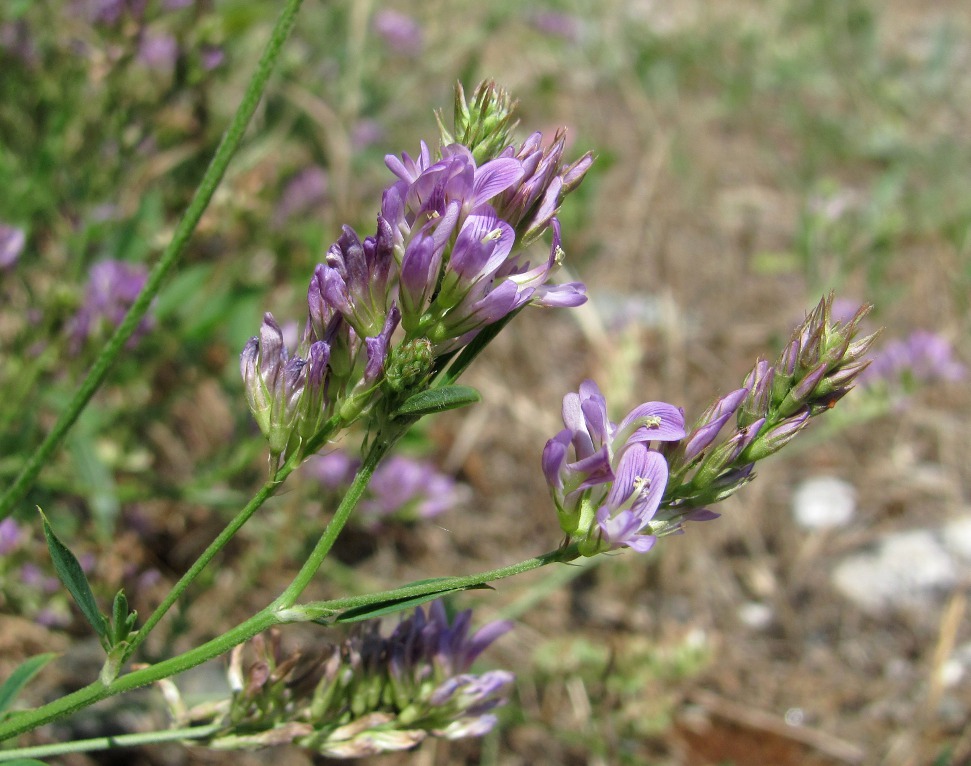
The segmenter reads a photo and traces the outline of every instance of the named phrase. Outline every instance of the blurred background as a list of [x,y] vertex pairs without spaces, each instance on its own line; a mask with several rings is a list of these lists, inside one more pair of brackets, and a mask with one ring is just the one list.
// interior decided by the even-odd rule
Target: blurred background
[[[242,148],[179,265],[129,349],[0,537],[0,678],[32,653],[65,651],[30,690],[35,703],[86,683],[98,673],[100,649],[58,588],[32,508],[39,504],[74,548],[103,600],[121,586],[144,616],[265,478],[265,451],[242,396],[237,355],[266,310],[297,331],[312,270],[345,222],[368,234],[390,176],[382,157],[438,141],[433,109],[450,115],[453,85],[493,78],[520,99],[521,136],[567,126],[571,157],[594,150],[596,165],[560,213],[569,275],[587,282],[591,301],[578,311],[524,311],[466,376],[484,394],[481,405],[427,422],[402,448],[444,475],[434,514],[411,495],[406,507],[377,509],[346,532],[309,595],[322,598],[501,566],[557,547],[560,533],[539,465],[543,445],[558,429],[561,397],[589,376],[599,381],[618,418],[642,400],[670,400],[692,421],[717,395],[736,388],[758,357],[775,358],[793,326],[829,290],[846,313],[872,302],[869,327],[883,328],[866,381],[720,508],[723,518],[661,542],[651,553],[604,556],[586,566],[542,570],[458,600],[483,622],[503,616],[519,622],[481,661],[517,672],[517,689],[498,729],[480,741],[427,742],[416,752],[360,761],[384,764],[888,764],[971,764],[971,638],[966,601],[971,575],[971,394],[965,366],[971,355],[971,9],[967,3],[841,0],[522,2],[308,1]],[[241,95],[272,25],[277,4],[227,0],[6,0],[0,13],[0,483],[9,483],[69,398],[165,245]],[[327,520],[339,480],[319,466],[302,471],[257,515],[146,647],[149,660],[188,648],[260,609],[282,589]],[[33,743],[165,725],[156,691],[109,702],[35,735]],[[295,750],[223,755],[173,746],[60,760],[66,764],[324,763]],[[216,665],[184,680],[187,696],[203,697],[224,682]],[[321,641],[321,631],[291,629],[283,637],[293,647]]]

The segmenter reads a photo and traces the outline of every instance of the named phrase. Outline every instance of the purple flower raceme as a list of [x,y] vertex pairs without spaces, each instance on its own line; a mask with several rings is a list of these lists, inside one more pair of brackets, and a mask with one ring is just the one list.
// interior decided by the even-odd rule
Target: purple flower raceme
[[[108,328],[112,329],[119,325],[142,289],[147,279],[147,271],[143,265],[114,260],[106,260],[94,264],[90,270],[83,304],[69,324],[68,330],[71,337],[71,348],[74,353],[78,353],[86,341],[98,337]],[[152,327],[152,319],[145,317],[127,344],[131,347]]]
[[451,739],[480,736],[491,730],[497,721],[493,711],[506,701],[514,676],[502,670],[471,674],[472,663],[491,643],[511,629],[511,622],[493,622],[471,633],[471,611],[461,612],[450,621],[441,602],[433,602],[427,611],[420,607],[386,636],[381,635],[379,620],[367,621],[340,644],[306,656],[283,653],[278,633],[271,633],[269,641],[258,635],[250,644],[256,660],[244,667],[242,646],[233,651],[229,671],[232,699],[186,711],[172,682],[162,682],[179,723],[208,721],[224,727],[211,738],[208,745],[221,749],[251,748],[291,743],[334,758],[352,758],[411,748],[430,736]]
[[[316,371],[321,381],[311,398],[296,393],[304,372],[297,362],[290,362],[293,384],[263,368],[272,359],[272,369],[283,369],[289,357],[280,358],[275,330],[249,342],[241,363],[249,401],[264,434],[272,440],[271,453],[284,457],[307,442],[335,414],[342,428],[370,411],[385,423],[397,405],[429,385],[438,358],[459,350],[487,326],[499,322],[527,304],[551,307],[580,305],[586,300],[582,283],[553,284],[550,277],[564,256],[556,213],[564,196],[578,185],[593,161],[589,154],[569,166],[564,166],[562,133],[547,146],[537,132],[517,148],[509,139],[513,103],[505,93],[489,82],[476,90],[470,103],[457,88],[453,133],[442,128],[442,148],[435,153],[423,142],[418,157],[388,155],[385,162],[398,179],[385,190],[374,235],[362,237],[347,225],[315,270],[308,289],[308,320],[294,359],[314,361],[309,355],[314,343],[326,343],[327,358]],[[537,238],[552,229],[550,255],[533,264],[522,244]],[[374,407],[387,394],[387,408]]]
[[808,425],[811,418],[829,410],[847,391],[869,362],[864,358],[875,336],[857,337],[865,307],[843,323],[831,318],[833,296],[822,300],[795,332],[774,366],[760,359],[740,387],[715,401],[686,434],[680,409],[655,401],[636,408],[616,427],[608,419],[605,399],[592,381],[583,382],[578,393],[566,395],[563,405],[564,429],[545,444],[542,465],[563,530],[584,556],[625,546],[641,552],[648,550],[658,536],[682,531],[684,522],[709,520],[718,516],[707,507],[728,497],[754,478],[755,463],[783,448]]

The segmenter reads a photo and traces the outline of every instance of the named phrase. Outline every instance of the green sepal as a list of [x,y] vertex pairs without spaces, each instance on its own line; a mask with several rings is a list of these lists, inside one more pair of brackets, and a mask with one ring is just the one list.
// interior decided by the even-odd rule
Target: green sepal
[[402,404],[398,408],[392,416],[394,418],[405,416],[419,416],[442,412],[467,406],[481,401],[481,396],[477,390],[469,386],[461,385],[447,385],[420,392],[410,397]]
[[110,642],[112,647],[129,640],[137,618],[137,612],[129,610],[129,606],[123,589],[120,589],[113,600]]
[[48,547],[57,575],[79,607],[82,613],[97,633],[106,649],[111,645],[108,620],[99,610],[87,578],[76,557],[57,537],[43,511],[38,507],[37,509],[42,518],[43,528]]
[[7,679],[0,686],[0,719],[4,712],[8,710],[21,691],[32,679],[38,672],[58,655],[52,652],[36,655],[29,658],[16,667]]
[[[377,618],[407,610],[433,600],[466,590],[483,589],[492,589],[488,584],[475,584],[477,585],[444,588],[436,591],[415,596],[387,600],[348,609],[335,618],[330,619],[329,624],[361,622],[365,620]],[[434,579],[411,584],[418,585],[434,582]]]

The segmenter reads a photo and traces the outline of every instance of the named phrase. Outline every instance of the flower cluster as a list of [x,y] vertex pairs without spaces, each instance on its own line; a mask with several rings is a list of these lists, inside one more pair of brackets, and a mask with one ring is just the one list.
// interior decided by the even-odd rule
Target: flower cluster
[[562,412],[565,428],[548,441],[544,450],[542,464],[557,510],[561,527],[569,538],[578,542],[581,553],[587,556],[624,546],[646,553],[656,538],[641,533],[658,509],[668,478],[667,462],[652,445],[681,439],[685,435],[683,415],[674,405],[658,402],[645,403],[631,411],[618,425],[609,421],[605,399],[594,382],[587,379],[577,392],[564,396]]
[[504,703],[514,676],[507,671],[488,671],[478,675],[467,672],[483,650],[512,627],[509,622],[493,622],[470,634],[471,611],[460,612],[450,624],[442,602],[434,602],[426,612],[420,607],[388,636],[381,636],[379,620],[367,621],[338,646],[330,646],[312,656],[283,654],[278,633],[271,633],[269,642],[259,635],[250,643],[256,658],[245,668],[242,645],[233,651],[229,671],[232,699],[185,711],[171,681],[162,684],[179,724],[210,722],[224,726],[208,744],[219,749],[249,748],[292,743],[334,758],[352,758],[411,748],[429,736],[456,739],[486,734],[497,723],[493,710]]
[[[421,390],[435,369],[436,361],[468,344],[483,328],[502,320],[528,303],[543,306],[576,306],[585,301],[583,284],[554,285],[549,279],[563,256],[556,214],[563,197],[579,184],[593,161],[589,153],[568,167],[563,164],[564,136],[559,133],[548,146],[537,132],[517,147],[508,142],[512,106],[507,95],[490,83],[477,89],[470,104],[458,89],[454,135],[443,129],[442,147],[435,155],[423,142],[418,158],[388,156],[385,162],[398,179],[384,191],[375,233],[363,239],[347,225],[316,268],[308,290],[308,321],[298,351],[291,357],[276,321],[267,313],[260,336],[249,341],[242,354],[241,369],[251,408],[275,459],[304,449],[310,437],[351,423],[373,407],[384,387],[400,394]],[[523,247],[549,229],[553,230],[551,253],[535,266],[528,261]]]
[[[468,494],[468,487],[457,482],[450,476],[439,471],[430,462],[399,455],[393,455],[378,465],[359,504],[359,513],[365,523],[376,524],[387,519],[405,521],[432,518],[454,507],[464,501]],[[344,492],[349,486],[362,461],[340,450],[314,457],[307,463],[307,471],[325,488],[336,493]]]
[[[596,385],[589,381],[564,398],[563,417],[566,428],[547,443],[543,455],[543,467],[563,529],[584,556],[624,546],[642,552],[650,549],[658,535],[680,531],[685,521],[714,519],[717,515],[706,507],[727,498],[751,480],[756,462],[780,450],[805,428],[812,417],[830,409],[850,390],[851,385],[869,364],[866,354],[876,335],[857,338],[860,323],[868,308],[862,308],[845,323],[832,319],[833,296],[822,300],[795,332],[774,366],[760,359],[740,387],[715,401],[687,434],[680,409],[654,401],[634,409],[617,427],[608,421],[605,402]],[[727,438],[718,438],[730,420],[735,422]]]

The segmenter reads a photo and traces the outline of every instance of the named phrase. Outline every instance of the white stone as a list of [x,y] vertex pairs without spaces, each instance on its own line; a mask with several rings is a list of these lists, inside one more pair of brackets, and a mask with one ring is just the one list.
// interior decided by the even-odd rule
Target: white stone
[[881,541],[875,552],[854,554],[836,566],[831,576],[834,586],[846,597],[868,612],[880,612],[898,606],[911,608],[929,605],[939,592],[953,587],[959,580],[959,567],[935,533],[925,528],[888,535]]
[[856,490],[850,483],[836,477],[828,476],[819,476],[805,480],[798,485],[793,493],[792,510],[795,519],[802,527],[810,529],[821,529],[844,526],[853,518],[856,506]]
[[942,536],[945,546],[956,556],[966,562],[971,563],[971,514],[953,520],[945,525],[942,530]]

